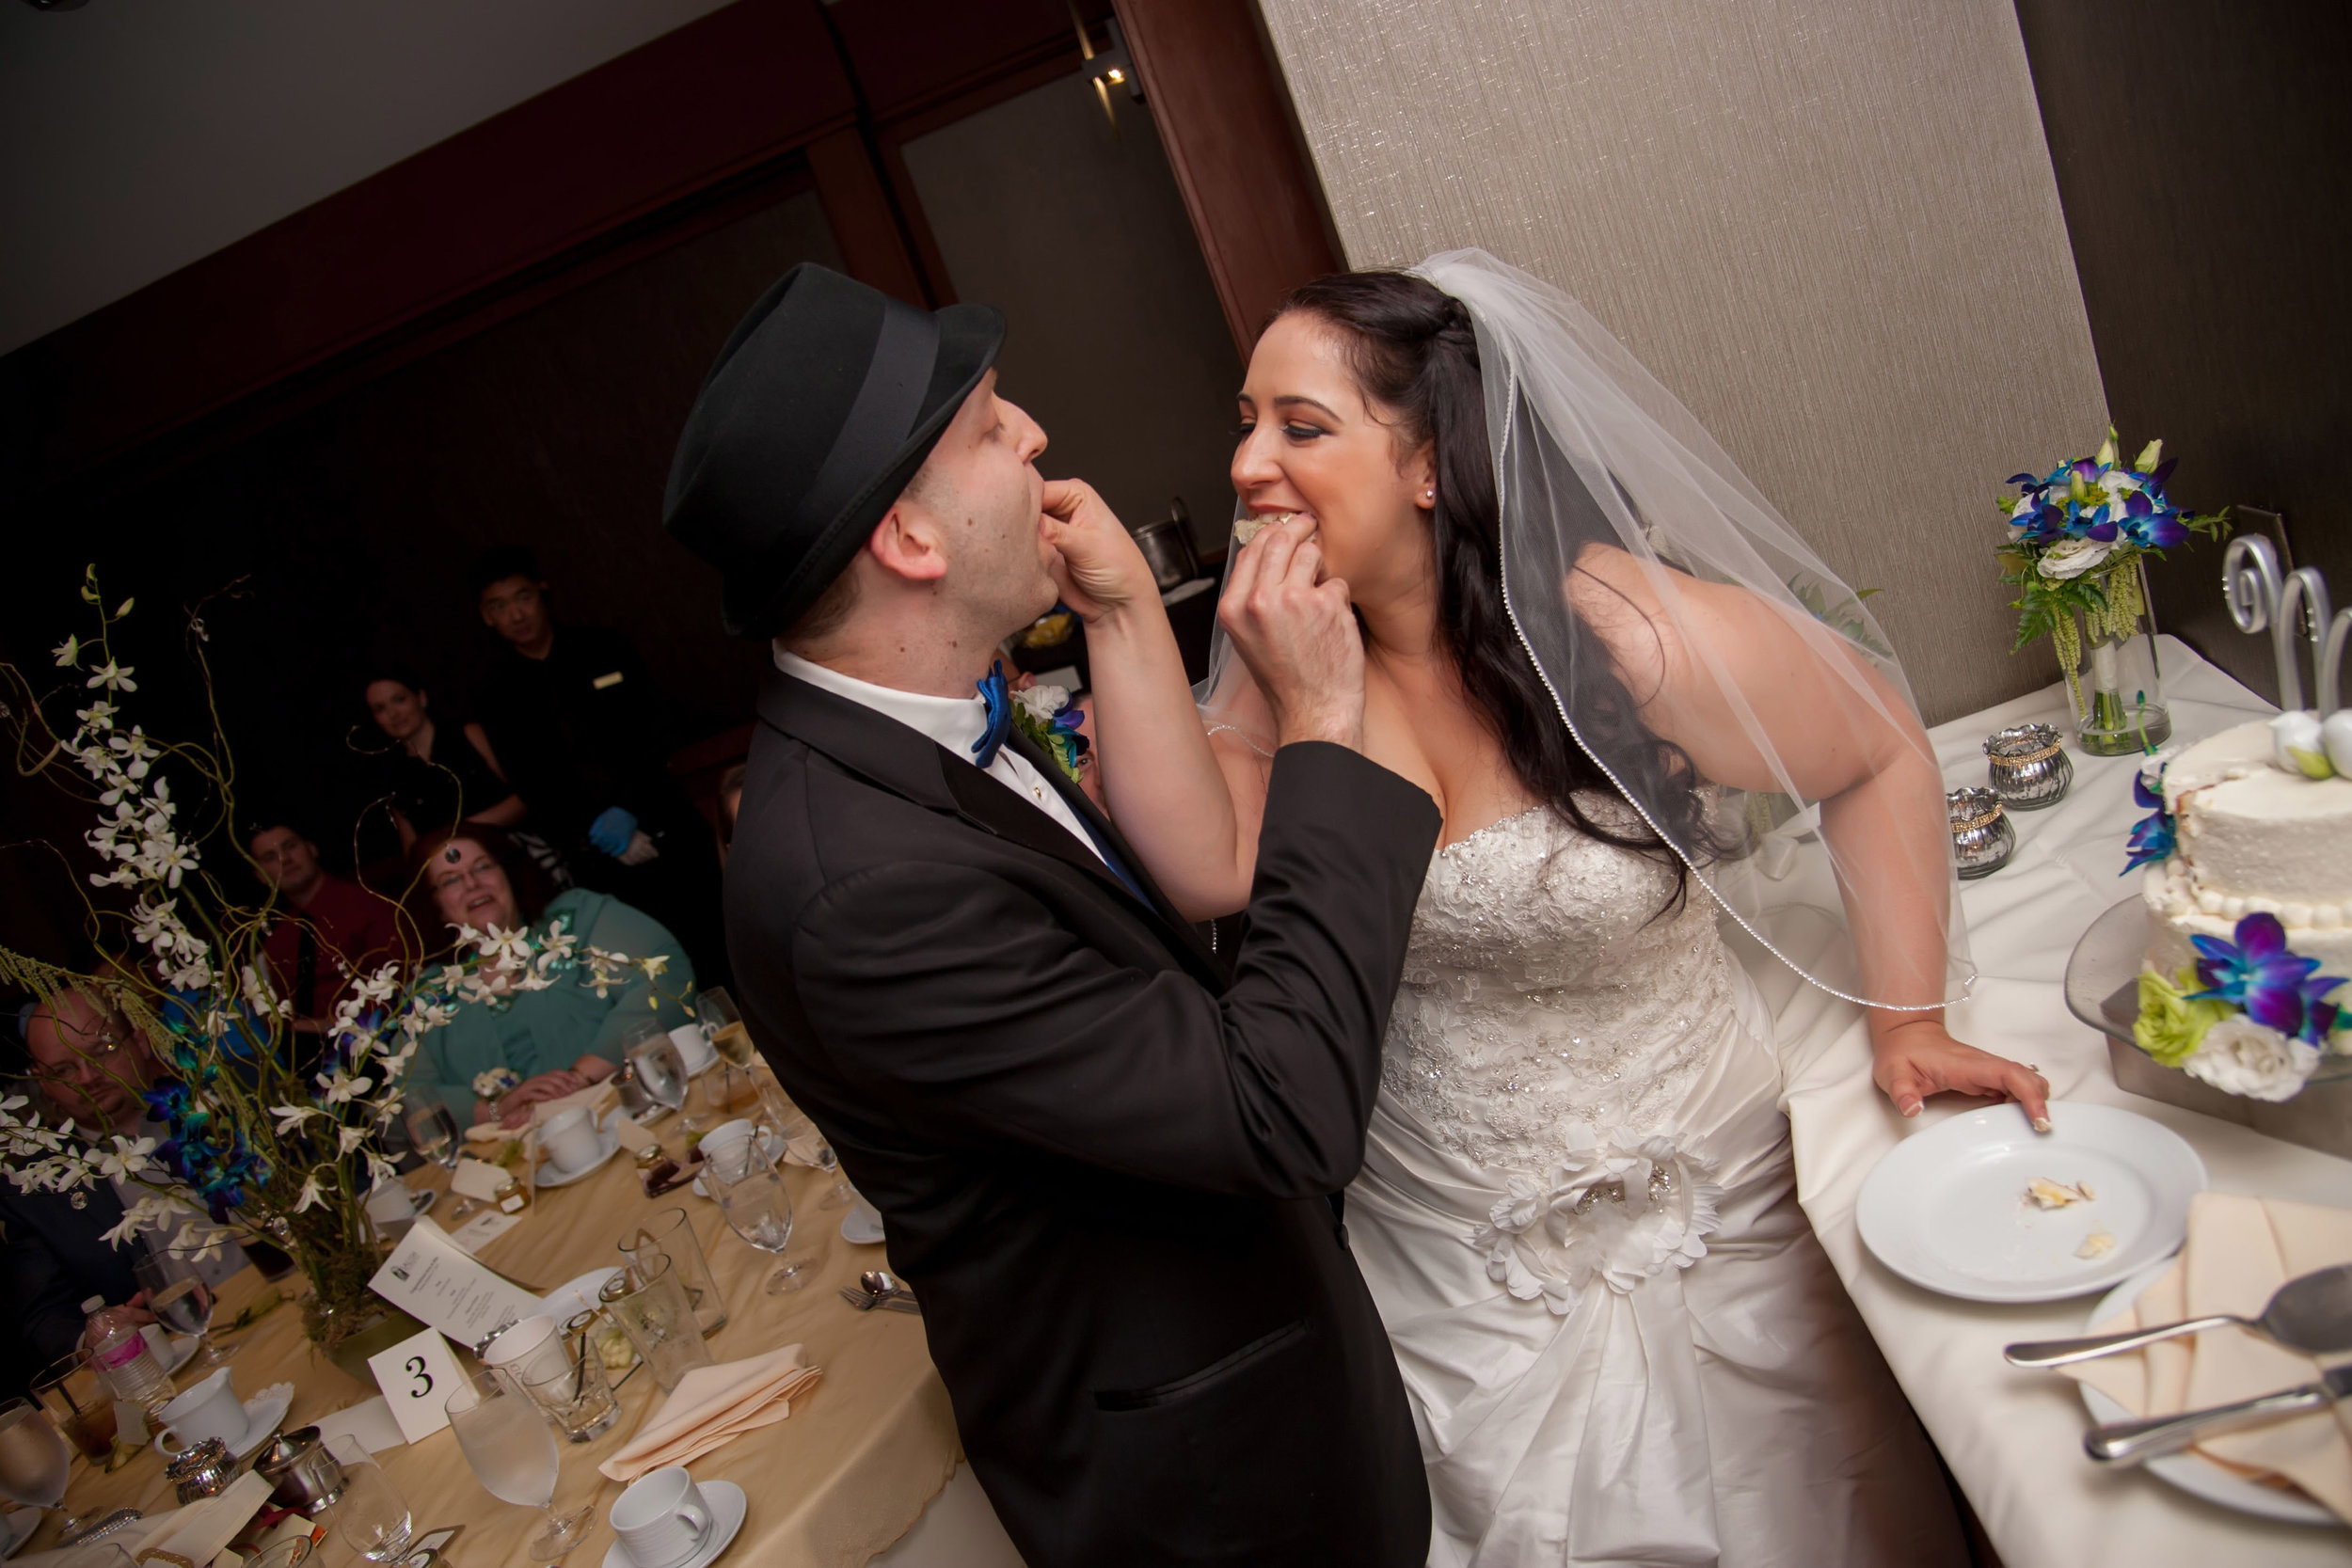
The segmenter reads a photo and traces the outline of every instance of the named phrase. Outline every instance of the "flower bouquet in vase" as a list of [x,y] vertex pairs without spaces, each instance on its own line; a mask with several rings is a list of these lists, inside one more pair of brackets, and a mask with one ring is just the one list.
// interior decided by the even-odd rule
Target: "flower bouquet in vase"
[[[425,1036],[452,1020],[459,1004],[560,982],[595,984],[632,966],[656,974],[663,958],[633,958],[581,944],[570,930],[462,932],[454,960],[428,963],[412,925],[401,920],[404,952],[365,973],[321,978],[327,1016],[297,1021],[262,950],[265,935],[289,911],[240,901],[212,868],[235,854],[233,766],[218,729],[201,745],[151,736],[122,706],[139,688],[112,643],[133,603],[105,610],[93,567],[82,587],[96,636],[70,636],[54,652],[55,678],[0,662],[0,721],[13,732],[19,767],[88,801],[96,821],[85,837],[103,869],[75,879],[96,963],[79,972],[0,946],[0,977],[76,1023],[57,1034],[81,1059],[77,1078],[142,1101],[146,1115],[134,1133],[79,1125],[59,1107],[16,1093],[0,1097],[0,1153],[18,1190],[64,1194],[79,1208],[106,1182],[123,1195],[124,1216],[105,1236],[117,1247],[150,1230],[184,1257],[215,1255],[227,1243],[262,1239],[290,1254],[307,1279],[306,1332],[340,1366],[365,1383],[364,1356],[421,1329],[368,1289],[387,1251],[366,1211],[372,1189],[398,1178],[385,1137],[403,1119],[405,1076]],[[190,614],[188,645],[210,699],[201,615]]]
[[2162,441],[2151,441],[2127,467],[2121,462],[2113,428],[2095,455],[2062,464],[2042,478],[2020,472],[2006,482],[2020,493],[1995,499],[2008,523],[2008,538],[1997,549],[2006,582],[2018,589],[2019,628],[2013,651],[2046,634],[2053,641],[2074,709],[2078,742],[2092,755],[2123,755],[2159,747],[2170,735],[2147,605],[2144,561],[2196,536],[2216,537],[2227,528],[2226,514],[2195,515],[2174,506],[2164,491],[2176,461],[2161,457]]

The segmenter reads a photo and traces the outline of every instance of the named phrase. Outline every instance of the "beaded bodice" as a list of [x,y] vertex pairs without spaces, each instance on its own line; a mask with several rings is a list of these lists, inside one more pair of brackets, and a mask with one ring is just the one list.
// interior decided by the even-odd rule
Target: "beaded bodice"
[[[1385,1040],[1383,1085],[1454,1152],[1484,1165],[1532,1171],[1551,1169],[1597,1132],[1613,1144],[1670,1132],[1721,1031],[1708,1026],[1731,1007],[1731,960],[1716,930],[1713,903],[1698,885],[1672,911],[1673,871],[1653,859],[1583,835],[1549,810],[1540,807],[1502,820],[1437,851],[1417,906],[1403,982]],[[1579,801],[1599,821],[1614,800]]]

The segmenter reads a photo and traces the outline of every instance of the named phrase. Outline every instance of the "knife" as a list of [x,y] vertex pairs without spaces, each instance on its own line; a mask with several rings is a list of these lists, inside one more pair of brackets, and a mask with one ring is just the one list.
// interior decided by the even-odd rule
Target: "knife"
[[2106,1424],[2087,1432],[2083,1445],[2090,1457],[2098,1462],[2127,1464],[2178,1450],[2208,1436],[2264,1424],[2296,1415],[2327,1409],[2331,1403],[2352,1397],[2352,1364],[2327,1370],[2319,1382],[2233,1403],[2164,1417]]

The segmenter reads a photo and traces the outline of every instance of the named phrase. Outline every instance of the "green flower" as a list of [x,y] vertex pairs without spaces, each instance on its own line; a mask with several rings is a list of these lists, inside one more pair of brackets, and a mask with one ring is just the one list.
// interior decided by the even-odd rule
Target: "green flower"
[[2134,1029],[2135,1041],[2143,1052],[2161,1066],[2176,1068],[2198,1050],[2208,1029],[2237,1010],[2223,1002],[2212,1000],[2189,1001],[2184,993],[2200,986],[2192,971],[2185,968],[2173,983],[2153,970],[2144,970],[2138,977],[2139,1014]]

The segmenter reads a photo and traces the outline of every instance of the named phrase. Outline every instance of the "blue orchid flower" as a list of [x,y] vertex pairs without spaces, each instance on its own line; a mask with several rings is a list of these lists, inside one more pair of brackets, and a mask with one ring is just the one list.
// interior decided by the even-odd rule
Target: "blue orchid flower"
[[2129,856],[2123,876],[2148,863],[2160,863],[2170,858],[2176,848],[2176,830],[2161,794],[2149,788],[2144,780],[2135,777],[2133,788],[2135,801],[2144,809],[2151,809],[2153,814],[2134,826],[2127,846]]
[[2234,927],[2235,942],[2200,935],[2190,939],[2200,956],[2194,968],[2205,988],[2185,1000],[2222,1000],[2236,1004],[2252,1019],[2285,1035],[2321,1044],[2338,1011],[2323,999],[2344,981],[2337,976],[2313,976],[2320,960],[2297,956],[2287,947],[2284,927],[2274,914],[2259,911],[2243,917]]
[[2143,548],[2164,549],[2186,543],[2189,531],[2178,519],[2177,513],[2159,496],[2152,498],[2146,489],[2131,493],[2123,504],[2125,515],[2122,530],[2132,543]]

